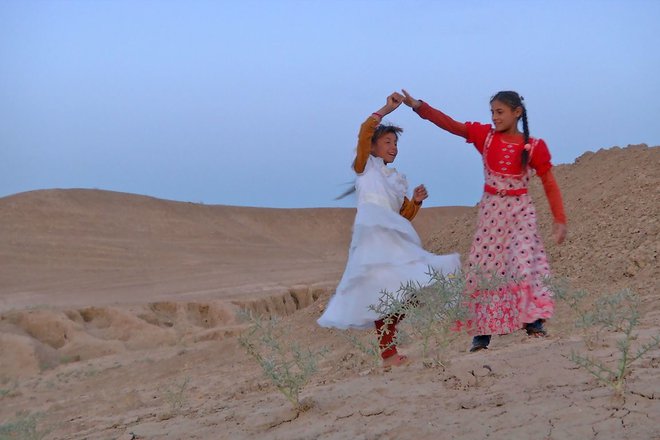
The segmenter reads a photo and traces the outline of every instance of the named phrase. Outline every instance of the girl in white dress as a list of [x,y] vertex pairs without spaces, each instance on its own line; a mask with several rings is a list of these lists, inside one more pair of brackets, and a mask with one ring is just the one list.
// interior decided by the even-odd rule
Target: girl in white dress
[[411,281],[427,284],[430,280],[429,267],[448,275],[460,269],[459,254],[437,255],[425,251],[422,247],[420,238],[410,223],[420,209],[422,201],[429,196],[424,186],[420,185],[414,189],[412,199],[407,198],[408,186],[405,176],[387,165],[395,160],[397,153],[398,134],[402,132],[401,128],[391,125],[379,124],[382,118],[397,108],[403,101],[403,96],[398,93],[392,93],[382,108],[370,116],[361,126],[358,141],[357,152],[353,167],[357,175],[355,185],[357,200],[357,210],[346,268],[334,295],[330,300],[323,314],[318,320],[318,324],[324,327],[346,328],[370,328],[375,325],[380,338],[381,355],[385,365],[396,365],[406,362],[407,358],[399,354],[392,341],[396,333],[396,325],[403,316],[382,317],[370,307],[378,305],[383,290],[396,294],[402,284]]

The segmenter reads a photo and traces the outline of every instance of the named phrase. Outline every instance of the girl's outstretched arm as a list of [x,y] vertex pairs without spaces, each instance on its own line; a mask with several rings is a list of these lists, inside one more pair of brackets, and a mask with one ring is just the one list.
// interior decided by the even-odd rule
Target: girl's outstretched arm
[[435,109],[423,101],[413,98],[406,90],[402,90],[404,97],[403,102],[414,110],[419,116],[432,122],[441,128],[451,133],[467,139],[468,133],[466,125],[456,121],[439,110]]
[[548,200],[554,220],[553,229],[553,236],[557,244],[561,244],[565,239],[567,234],[566,217],[564,211],[563,201],[559,187],[550,168],[547,171],[539,176],[543,184],[544,191]]

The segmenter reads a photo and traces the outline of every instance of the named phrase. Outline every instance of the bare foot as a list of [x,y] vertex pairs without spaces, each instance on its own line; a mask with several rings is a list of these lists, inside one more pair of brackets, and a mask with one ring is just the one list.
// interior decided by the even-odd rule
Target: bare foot
[[408,364],[411,360],[405,355],[401,355],[397,354],[387,358],[383,360],[383,367],[401,366],[404,365]]

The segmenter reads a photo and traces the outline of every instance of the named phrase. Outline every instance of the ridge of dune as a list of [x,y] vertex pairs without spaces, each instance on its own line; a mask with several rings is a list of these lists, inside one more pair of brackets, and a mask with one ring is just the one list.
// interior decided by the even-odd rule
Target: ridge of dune
[[[98,190],[73,189],[32,191],[0,199],[0,310],[37,304],[54,305],[80,305],[123,302],[147,301],[174,295],[207,299],[285,290],[290,286],[304,283],[329,285],[337,281],[347,254],[354,209],[337,208],[278,209],[208,205],[169,201],[138,195]],[[416,222],[421,232],[430,230],[440,219],[464,208],[428,208]]]

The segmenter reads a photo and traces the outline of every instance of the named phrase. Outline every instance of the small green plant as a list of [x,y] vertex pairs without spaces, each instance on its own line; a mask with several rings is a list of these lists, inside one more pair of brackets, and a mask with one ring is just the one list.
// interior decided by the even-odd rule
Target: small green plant
[[352,333],[343,333],[348,341],[360,352],[365,355],[368,363],[372,368],[376,368],[380,364],[381,358],[381,350],[378,342],[380,335],[374,332],[373,334],[371,333],[366,337],[361,337]]
[[599,298],[595,303],[594,309],[592,313],[592,320],[595,324],[599,325],[601,329],[619,332],[627,332],[632,324],[636,325],[640,319],[639,308],[639,298],[634,293],[627,289],[617,293]]
[[183,406],[186,400],[186,398],[184,394],[191,379],[187,375],[180,383],[176,383],[173,385],[165,389],[164,396],[170,407],[171,412],[174,413],[178,412]]
[[75,362],[79,362],[81,360],[81,356],[79,355],[68,355],[64,356],[59,357],[59,364],[66,364]]
[[575,318],[574,323],[574,327],[580,331],[583,340],[589,350],[593,350],[597,342],[600,338],[602,327],[595,324],[593,300],[587,291],[572,289],[566,279],[556,279],[547,277],[544,281],[556,300],[565,303],[570,309]]
[[632,342],[638,339],[638,334],[634,331],[641,318],[639,310],[639,299],[637,295],[628,289],[610,295],[604,296],[595,301],[592,309],[588,310],[583,306],[584,300],[588,295],[582,292],[576,293],[571,293],[564,283],[551,283],[552,289],[560,300],[566,301],[577,314],[576,328],[582,328],[585,339],[585,343],[589,349],[593,339],[589,332],[594,329],[598,338],[603,331],[622,333],[621,337],[617,340],[618,358],[615,365],[611,366],[593,356],[585,356],[575,351],[571,352],[569,359],[577,365],[585,369],[603,384],[609,386],[617,395],[623,395],[625,391],[625,382],[631,371],[631,364],[643,357],[647,352],[660,347],[660,334],[653,336],[649,342],[639,345],[635,351]]
[[422,355],[424,364],[428,366],[437,365],[444,367],[447,363],[446,350],[449,344],[461,334],[456,329],[456,323],[466,319],[468,308],[465,296],[465,278],[463,274],[455,274],[445,275],[431,269],[429,273],[430,282],[423,284],[414,281],[403,284],[396,293],[383,291],[380,301],[373,309],[381,316],[406,316],[403,325],[395,339],[395,343],[400,342],[402,338],[407,337],[420,336],[422,344]]
[[0,425],[0,440],[38,440],[42,439],[49,434],[50,430],[38,430],[38,420],[41,416],[37,413],[31,414],[27,412],[21,412],[17,414],[17,420],[4,424]]
[[632,353],[630,334],[625,334],[625,336],[617,341],[620,354],[617,364],[614,368],[609,367],[602,362],[592,357],[583,356],[575,352],[571,352],[570,360],[585,369],[601,382],[614,390],[616,394],[621,395],[625,393],[625,381],[630,372],[630,365],[637,360],[644,356],[647,352],[660,346],[660,335],[652,337],[652,341],[639,347],[635,353]]
[[245,313],[251,325],[248,330],[239,336],[238,341],[245,349],[249,355],[255,359],[262,369],[264,374],[291,403],[296,410],[301,411],[306,409],[299,399],[302,388],[307,384],[318,369],[318,357],[323,355],[327,351],[324,347],[318,351],[303,348],[291,338],[287,331],[273,318],[267,320]]
[[0,400],[5,397],[10,396],[15,393],[18,388],[18,381],[15,381],[10,384],[11,383],[3,383],[3,386],[8,386],[8,388],[0,388]]

